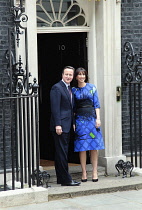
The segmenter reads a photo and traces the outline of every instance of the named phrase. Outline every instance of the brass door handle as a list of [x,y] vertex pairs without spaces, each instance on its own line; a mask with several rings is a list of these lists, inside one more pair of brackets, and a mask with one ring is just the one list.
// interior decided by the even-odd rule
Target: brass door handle
[[122,87],[118,86],[116,88],[116,101],[120,101],[121,97],[121,88]]

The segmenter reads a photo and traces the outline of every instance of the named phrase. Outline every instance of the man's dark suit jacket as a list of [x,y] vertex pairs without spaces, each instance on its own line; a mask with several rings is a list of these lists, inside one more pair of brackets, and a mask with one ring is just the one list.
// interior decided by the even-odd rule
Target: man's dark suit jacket
[[64,81],[59,81],[59,82],[55,84],[52,88],[50,92],[51,113],[51,118],[50,129],[51,131],[55,131],[55,126],[62,126],[62,131],[66,133],[67,133],[70,131],[71,125],[73,122],[73,107],[72,107],[74,103],[74,98],[72,95],[72,102],[68,91],[66,85],[62,82]]

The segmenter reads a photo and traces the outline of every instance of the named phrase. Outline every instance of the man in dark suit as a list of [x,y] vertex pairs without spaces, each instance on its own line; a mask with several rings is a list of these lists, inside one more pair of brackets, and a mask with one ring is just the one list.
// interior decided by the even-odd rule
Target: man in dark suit
[[63,70],[62,75],[62,80],[57,83],[52,87],[50,92],[51,110],[51,119],[50,130],[52,131],[54,139],[55,145],[55,167],[57,179],[57,183],[62,185],[63,186],[77,186],[81,183],[72,180],[71,176],[68,171],[68,152],[70,133],[71,126],[73,125],[73,108],[74,98],[71,91],[70,87],[68,87],[73,78],[74,72],[74,68],[70,66],[66,66]]

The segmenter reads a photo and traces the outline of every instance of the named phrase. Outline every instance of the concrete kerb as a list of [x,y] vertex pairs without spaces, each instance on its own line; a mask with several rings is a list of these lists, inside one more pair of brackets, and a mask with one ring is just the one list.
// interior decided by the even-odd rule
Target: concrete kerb
[[99,189],[94,189],[82,191],[75,192],[75,191],[70,192],[66,193],[54,194],[50,194],[48,198],[49,201],[64,199],[72,198],[76,197],[85,196],[98,194],[107,193],[111,193],[121,191],[123,191],[138,190],[142,189],[142,184],[139,184],[135,185],[130,185],[124,186],[114,187]]
[[34,187],[30,188],[22,189],[12,190],[8,191],[0,192],[0,207],[4,208],[5,207],[21,206],[22,205],[38,203],[47,202],[48,200],[48,189],[46,189],[42,187]]

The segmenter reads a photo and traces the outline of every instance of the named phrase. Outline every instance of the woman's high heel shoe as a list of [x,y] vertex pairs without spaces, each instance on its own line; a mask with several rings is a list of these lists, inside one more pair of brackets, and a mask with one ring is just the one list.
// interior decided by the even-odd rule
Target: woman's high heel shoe
[[92,179],[92,182],[98,182],[98,179]]
[[87,179],[81,179],[81,182],[87,182]]

